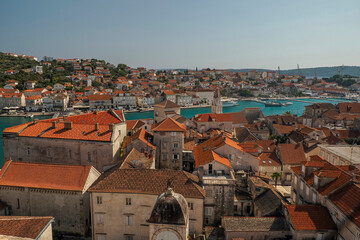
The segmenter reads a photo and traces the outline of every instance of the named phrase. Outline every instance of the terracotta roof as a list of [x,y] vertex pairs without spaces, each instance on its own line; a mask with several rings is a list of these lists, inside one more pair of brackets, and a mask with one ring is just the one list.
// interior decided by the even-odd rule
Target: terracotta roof
[[129,153],[121,157],[119,161],[120,161],[120,169],[127,169],[140,168],[149,169],[153,166],[154,158],[152,157],[149,158],[146,154],[142,153],[141,153],[134,148],[129,152]]
[[146,124],[143,121],[139,120],[127,120],[126,122],[127,126],[127,130],[137,129]]
[[189,173],[183,171],[148,169],[126,169],[112,168],[104,173],[96,183],[91,187],[89,191],[94,192],[121,193],[147,194],[158,195],[166,190],[168,181],[171,179],[174,191],[188,198],[199,198],[203,199],[205,196],[205,190],[198,185],[199,179],[195,176]]
[[357,184],[350,184],[338,190],[329,196],[329,198],[347,217],[359,227],[360,227],[360,207],[359,209],[360,203],[360,186]]
[[[30,123],[19,125],[14,127],[6,128],[3,133],[18,133],[19,136],[28,137],[54,138],[63,139],[74,139],[90,141],[111,141],[112,133],[109,129],[109,124],[111,123],[115,124],[123,122],[123,115],[121,111],[113,111],[109,110],[109,111],[85,114],[73,116],[69,116],[65,122],[71,122],[71,129],[65,128],[64,118],[40,120],[42,121],[34,121]],[[95,130],[95,123],[98,123],[98,130]],[[56,123],[56,128],[52,127],[54,120]]]
[[17,216],[0,216],[0,238],[3,238],[5,236],[26,239],[37,239],[44,229],[53,221],[53,217],[39,217]]
[[294,126],[287,125],[273,124],[273,127],[281,134],[289,134],[296,129],[295,128]]
[[335,230],[336,226],[332,220],[330,215],[325,207],[318,205],[287,205],[286,207],[295,230],[299,231],[304,230]]
[[278,148],[281,160],[284,165],[287,164],[299,164],[304,161],[306,161],[306,158],[303,147],[301,144],[278,144]]
[[112,96],[111,98],[111,95],[107,94],[102,94],[104,95],[89,95],[88,97],[90,102],[91,101],[106,100],[111,100]]
[[14,162],[9,159],[4,165],[0,172],[0,186],[9,186],[22,187],[37,188],[50,189],[74,191],[83,191],[92,166],[45,164],[34,163]]
[[241,112],[236,112],[234,113],[225,113],[217,114],[211,113],[201,114],[195,115],[194,120],[194,121],[201,122],[214,122],[212,121],[219,122],[231,122],[234,124],[244,123],[248,123],[248,122],[245,117]]
[[165,119],[159,123],[153,125],[152,127],[152,131],[156,132],[157,131],[161,131],[178,132],[185,132],[186,130],[186,128],[184,124],[182,124],[171,118],[167,118]]
[[154,107],[170,108],[179,108],[181,107],[177,104],[169,100],[166,100],[162,102],[154,105]]
[[149,132],[142,128],[139,130],[131,136],[130,137],[126,137],[124,145],[125,146],[132,142],[138,139],[140,140],[149,146],[155,149],[156,148],[149,140],[149,139],[153,139],[153,135]]
[[281,166],[281,163],[277,156],[275,152],[267,152],[260,154],[259,157],[260,160],[259,163],[260,166]]
[[344,112],[351,113],[360,113],[360,103],[354,103],[356,102],[349,103],[345,103],[345,102],[343,103],[338,103],[339,111],[342,113],[346,113]]

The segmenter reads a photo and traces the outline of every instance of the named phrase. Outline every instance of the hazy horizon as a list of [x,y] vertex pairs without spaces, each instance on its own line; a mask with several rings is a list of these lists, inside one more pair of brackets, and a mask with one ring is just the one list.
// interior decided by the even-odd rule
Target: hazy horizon
[[133,67],[141,67],[160,69],[191,69],[200,68],[235,69],[258,68],[275,70],[279,65],[281,69],[295,69],[298,63],[301,68],[340,66],[359,66],[360,44],[360,1],[354,0],[341,1],[309,0],[297,2],[281,0],[275,1],[258,0],[250,1],[183,1],[179,2],[162,0],[146,1],[70,1],[52,2],[43,0],[27,1],[22,0],[16,1],[2,0],[0,4],[0,32],[0,51],[31,55],[41,58],[47,56],[58,58],[94,58],[103,59],[115,64],[123,63]]

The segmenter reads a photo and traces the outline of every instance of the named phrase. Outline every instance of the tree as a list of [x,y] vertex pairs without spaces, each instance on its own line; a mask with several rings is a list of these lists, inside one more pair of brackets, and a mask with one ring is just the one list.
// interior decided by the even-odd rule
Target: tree
[[285,114],[287,115],[291,115],[291,111],[286,111]]
[[275,187],[276,189],[278,179],[281,178],[281,174],[277,172],[274,172],[271,176],[271,177],[275,182]]

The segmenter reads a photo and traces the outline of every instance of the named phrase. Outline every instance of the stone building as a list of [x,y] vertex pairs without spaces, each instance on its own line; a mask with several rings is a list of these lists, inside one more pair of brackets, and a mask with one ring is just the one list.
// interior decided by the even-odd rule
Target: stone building
[[214,99],[212,103],[211,109],[211,113],[220,114],[222,113],[222,109],[221,96],[220,91],[217,87],[217,89],[214,94]]
[[162,193],[158,198],[153,208],[151,215],[149,219],[149,240],[161,240],[165,239],[178,240],[184,240],[188,238],[189,234],[189,209],[188,204],[185,198],[180,194],[174,192],[172,188],[168,187],[165,193]]
[[186,128],[184,124],[181,124],[171,118],[167,118],[157,124],[154,124],[152,130],[154,134],[153,142],[156,147],[156,169],[167,169],[182,170],[183,166],[183,159],[184,139]]
[[196,167],[195,174],[197,174],[206,192],[206,196],[204,204],[205,211],[204,220],[206,225],[216,226],[220,224],[222,216],[230,216],[234,215],[235,180],[234,172],[229,160],[229,159],[223,157],[211,150],[205,151],[200,151],[196,146],[195,155],[195,161]]
[[41,164],[14,162],[10,160],[6,162],[0,173],[1,177],[0,182],[0,199],[9,206],[11,215],[18,216],[52,216],[56,219],[53,226],[54,231],[69,234],[85,236],[90,226],[90,194],[86,191],[96,180],[101,174],[91,166]]
[[177,104],[169,100],[166,100],[162,102],[154,105],[154,122],[157,123],[158,123],[166,119],[166,118],[170,118],[177,114],[180,115],[180,106]]
[[183,171],[166,170],[144,169],[120,169],[115,167],[106,171],[98,182],[91,187],[91,206],[93,239],[123,239],[142,240],[149,239],[150,235],[150,223],[148,221],[159,195],[166,190],[169,182],[172,182],[172,187],[175,192],[180,194],[185,198],[188,205],[189,217],[189,235],[193,236],[202,234],[203,221],[205,190],[200,187],[198,177]]
[[103,165],[107,165],[120,156],[120,147],[126,134],[126,125],[124,116],[122,111],[110,111],[97,112],[60,118],[43,120],[40,121],[36,119],[31,122],[8,128],[3,131],[4,153],[5,159],[11,159],[16,161],[66,164],[85,165],[91,165],[102,172]]
[[132,135],[133,136],[126,137],[123,147],[124,154],[129,152],[134,148],[138,151],[142,153],[146,153],[150,156],[155,156],[156,148],[157,147],[153,145],[153,141],[154,135],[142,128]]

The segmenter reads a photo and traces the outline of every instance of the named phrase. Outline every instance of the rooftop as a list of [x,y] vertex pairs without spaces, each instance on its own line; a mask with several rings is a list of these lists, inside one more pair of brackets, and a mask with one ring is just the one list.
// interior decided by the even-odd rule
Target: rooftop
[[85,191],[86,183],[91,170],[96,171],[92,166],[76,165],[45,164],[34,163],[14,162],[9,159],[4,165],[0,172],[0,186],[26,187],[35,188],[61,190],[76,191]]
[[224,228],[226,232],[257,232],[280,231],[289,231],[289,228],[286,222],[285,218],[277,217],[234,217],[224,216],[222,222]]

